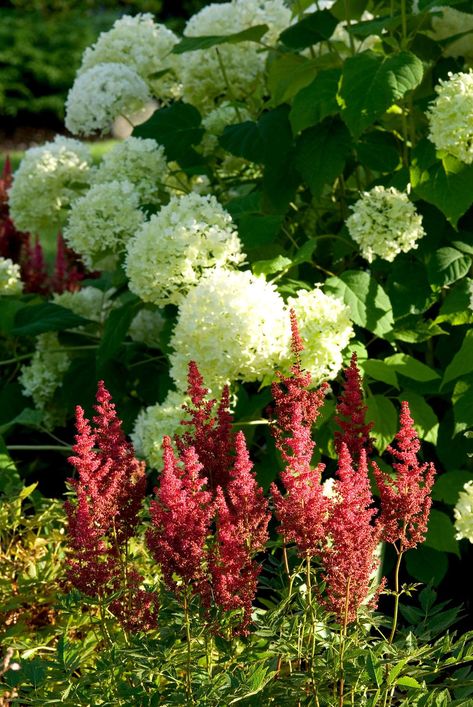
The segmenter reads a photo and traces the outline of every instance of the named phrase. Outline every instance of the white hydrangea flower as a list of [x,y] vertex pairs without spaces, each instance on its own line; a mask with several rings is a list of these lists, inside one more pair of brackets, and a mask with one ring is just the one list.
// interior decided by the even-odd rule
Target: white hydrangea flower
[[[181,63],[179,75],[182,83],[182,92],[184,100],[196,106],[203,113],[210,112],[220,100],[237,99],[246,99],[254,106],[258,106],[264,92],[264,72],[266,56],[255,42],[244,42],[231,45],[222,45],[214,48],[186,53]],[[259,24],[268,24],[269,28],[262,41],[274,46],[281,31],[291,23],[291,12],[282,0],[236,0],[227,3],[207,5],[189,20],[183,34],[188,37],[215,35],[225,35],[238,32]]]
[[54,294],[53,299],[54,303],[69,309],[77,315],[88,319],[102,325],[115,305],[115,301],[112,299],[115,289],[111,289],[104,291],[92,286],[86,286],[77,291],[71,292],[67,291],[60,294]]
[[[445,6],[432,8],[430,12],[435,13],[432,17],[432,38],[437,41],[446,39],[467,32],[473,32],[473,18],[473,14],[463,12],[451,7]],[[450,57],[456,57],[463,56],[470,64],[473,60],[473,33],[468,34],[468,35],[461,37],[444,47],[444,55]]]
[[65,124],[68,130],[74,134],[90,135],[97,132],[103,133],[109,131],[114,120],[119,116],[123,116],[128,119],[139,111],[144,110],[151,100],[151,96],[146,83],[133,69],[121,63],[101,63],[89,69],[77,77],[67,97]]
[[[348,344],[350,339],[354,334],[349,309],[343,302],[334,296],[323,293],[321,289],[317,287],[310,291],[302,290],[298,291],[297,296],[288,298],[287,307],[295,310],[297,318],[300,334],[304,344],[304,349],[301,353],[301,363],[303,368],[311,373],[313,385],[317,385],[334,377],[343,365],[342,352]],[[286,368],[292,366],[292,356],[287,359]]]
[[141,309],[135,316],[130,325],[128,333],[131,339],[138,343],[142,343],[151,348],[160,347],[160,335],[163,329],[165,322],[164,318],[159,310]]
[[58,224],[64,220],[66,209],[89,187],[92,159],[87,146],[74,139],[58,136],[53,141],[27,150],[18,169],[15,173],[9,195],[10,214],[18,229],[34,233]]
[[224,385],[236,380],[255,381],[271,375],[287,354],[290,337],[289,317],[284,303],[274,285],[247,272],[215,268],[208,271],[196,286],[190,290],[180,307],[177,321],[170,345],[174,350],[170,357],[171,375],[178,389],[186,390],[188,363],[192,360],[196,362],[206,385],[214,396],[218,396]]
[[456,538],[461,539],[465,538],[473,543],[473,481],[469,481],[464,485],[463,490],[460,492],[458,501],[454,509],[454,515],[455,519],[454,524],[457,531]]
[[186,430],[179,422],[189,417],[181,406],[189,401],[181,392],[170,391],[163,403],[150,406],[142,410],[135,422],[134,429],[130,436],[137,455],[146,459],[147,463],[154,468],[159,468],[162,463],[162,442],[165,435],[173,438],[175,434]]
[[115,181],[93,185],[87,193],[73,204],[68,221],[64,229],[64,238],[71,248],[81,255],[87,267],[103,269],[115,266],[117,254],[123,251],[126,243],[139,228],[144,220],[144,214],[139,209],[139,199],[133,185],[127,181]]
[[63,376],[70,364],[70,359],[67,353],[61,350],[62,348],[55,333],[46,333],[38,336],[35,352],[29,364],[22,367],[19,379],[24,395],[31,396],[37,408],[44,411],[47,407],[56,390],[61,384]]
[[427,114],[430,125],[429,139],[433,142],[437,149],[447,152],[465,164],[473,164],[473,70],[468,73],[456,73],[448,72],[449,80],[440,80],[440,86],[436,86],[437,97],[434,102],[430,104]]
[[416,211],[415,207],[406,194],[399,191],[393,187],[387,188],[380,186],[376,186],[368,192],[363,192],[362,196],[351,208],[353,212],[346,222],[347,227],[352,238],[359,246],[363,257],[370,262],[377,256],[391,263],[399,253],[409,251],[418,247],[417,241],[426,234],[422,226],[422,218]]
[[85,50],[79,72],[81,74],[101,63],[120,63],[129,66],[142,78],[151,82],[159,98],[173,97],[175,93],[175,77],[171,74],[166,74],[157,79],[153,79],[153,74],[167,70],[173,71],[176,64],[176,55],[171,54],[173,48],[178,41],[177,36],[164,25],[155,23],[151,14],[139,14],[135,16],[126,15],[117,20],[109,31],[101,33],[96,43]]
[[104,183],[117,180],[126,180],[133,184],[142,204],[160,203],[160,194],[163,190],[162,182],[167,178],[168,170],[164,149],[154,139],[144,139],[133,137],[129,137],[114,146],[110,151],[105,154],[101,163],[94,173],[93,178],[94,183]]
[[180,197],[174,197],[138,231],[127,247],[126,268],[130,289],[144,301],[160,305],[181,303],[186,292],[197,283],[207,269],[217,266],[229,267],[237,266],[244,261],[245,257],[241,250],[241,244],[230,216],[213,196],[202,196],[193,193]]
[[242,122],[247,120],[251,120],[251,115],[245,107],[236,107],[227,100],[202,118],[202,125],[205,129],[205,134],[201,142],[198,147],[204,155],[211,155],[218,147],[218,137],[222,135],[226,126]]
[[18,295],[22,293],[23,288],[23,284],[21,279],[20,266],[8,258],[0,257],[0,296],[5,295]]

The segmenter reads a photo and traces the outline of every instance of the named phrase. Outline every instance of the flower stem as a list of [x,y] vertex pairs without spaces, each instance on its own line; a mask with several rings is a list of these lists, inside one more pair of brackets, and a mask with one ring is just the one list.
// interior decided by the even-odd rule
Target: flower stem
[[397,626],[399,606],[400,591],[399,590],[399,574],[400,566],[403,555],[402,544],[401,548],[398,552],[398,556],[396,565],[395,570],[395,599],[393,619],[392,627],[389,639],[389,643],[392,644],[395,634]]
[[187,587],[184,592],[184,605],[183,603],[185,621],[187,652],[186,675],[186,692],[188,704],[195,705],[195,702],[192,689],[191,670],[191,634],[190,629],[189,608],[188,604],[189,594]]
[[344,697],[345,678],[344,671],[344,658],[348,618],[350,583],[350,578],[348,578],[346,590],[345,603],[343,622],[340,631],[340,645],[339,668],[339,707],[343,707]]

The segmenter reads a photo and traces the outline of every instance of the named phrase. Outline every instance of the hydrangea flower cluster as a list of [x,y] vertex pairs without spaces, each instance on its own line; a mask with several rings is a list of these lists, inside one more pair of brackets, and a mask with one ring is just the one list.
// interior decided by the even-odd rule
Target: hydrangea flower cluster
[[178,318],[171,341],[173,352],[170,357],[171,376],[179,389],[185,390],[186,386],[188,361],[194,360],[213,395],[220,392],[224,385],[236,380],[249,381],[261,380],[266,375],[273,376],[275,366],[279,365],[289,349],[290,334],[289,321],[285,305],[275,286],[248,272],[236,271],[220,268],[213,268],[206,273],[195,287],[191,289],[179,308]]
[[[234,99],[238,100],[247,99],[250,105],[258,105],[264,90],[263,76],[266,57],[260,52],[257,44],[252,42],[244,42],[233,45],[224,45],[208,50],[199,50],[187,54],[179,72],[184,100],[196,106],[202,113],[207,113],[223,100]],[[216,35],[225,35],[241,31],[259,24],[267,24],[269,28],[262,40],[269,45],[274,45],[281,31],[291,23],[291,12],[282,0],[235,0],[231,2],[208,5],[189,19],[183,34],[188,37]]]
[[181,420],[186,419],[186,415],[183,406],[186,402],[186,398],[183,393],[171,390],[164,401],[148,407],[141,411],[135,422],[131,438],[137,454],[146,459],[148,464],[153,468],[159,468],[163,462],[162,441],[164,437],[174,438],[181,428]]
[[77,135],[91,135],[97,132],[102,133],[109,131],[115,119],[119,116],[123,116],[129,120],[135,114],[144,109],[151,100],[151,96],[147,84],[132,68],[120,63],[99,63],[77,77],[67,97],[66,108],[65,125],[70,132]]
[[466,164],[473,164],[473,72],[471,68],[468,73],[448,73],[448,80],[439,80],[440,85],[436,87],[437,97],[427,112],[430,125],[429,139],[433,142],[437,149],[444,151]]
[[310,373],[312,378],[312,384],[316,385],[335,376],[342,366],[342,352],[348,344],[354,332],[350,316],[350,310],[340,299],[322,292],[320,288],[316,287],[311,291],[302,290],[298,291],[297,296],[288,298],[288,305],[296,314],[301,337],[304,342],[304,349],[301,353],[301,366]]
[[21,279],[20,266],[8,258],[0,257],[0,295],[18,295],[22,293],[23,288],[23,284]]
[[469,481],[464,485],[463,489],[460,493],[457,503],[454,509],[454,515],[455,519],[454,524],[457,531],[456,538],[459,539],[466,539],[473,543],[473,481]]
[[389,262],[393,261],[399,253],[410,251],[418,246],[417,241],[426,234],[422,226],[422,218],[416,211],[415,207],[406,195],[393,187],[387,188],[380,186],[376,186],[368,192],[363,192],[362,196],[351,208],[353,212],[346,222],[347,227],[352,238],[359,246],[363,257],[370,262],[377,256]]
[[238,266],[246,258],[241,249],[241,244],[230,216],[220,205],[213,196],[204,197],[197,194],[190,194],[182,197],[174,197],[138,231],[127,247],[126,266],[130,289],[145,301],[160,305],[181,303],[187,291],[194,286],[209,268]]
[[153,74],[174,69],[176,64],[177,56],[170,53],[178,40],[177,36],[164,25],[155,23],[151,14],[139,14],[133,17],[126,15],[118,19],[109,31],[101,33],[97,41],[93,46],[86,49],[83,56],[79,75],[101,63],[120,63],[131,68],[143,79],[151,82],[157,94],[162,98],[175,94],[175,79],[166,74],[157,79],[153,78]]
[[27,150],[18,169],[15,173],[9,195],[10,215],[18,229],[35,233],[64,221],[64,211],[88,188],[91,175],[91,156],[87,146],[74,139],[58,136],[54,140],[39,147],[34,147]]
[[118,253],[123,251],[126,243],[141,225],[144,220],[144,214],[139,208],[139,199],[133,184],[128,181],[114,181],[92,186],[87,193],[73,204],[68,221],[64,229],[64,236],[69,245],[81,255],[87,266],[105,270],[115,266]]
[[135,316],[132,321],[129,328],[128,334],[132,340],[138,343],[142,343],[151,348],[157,348],[160,344],[160,337],[165,321],[160,311],[147,309],[141,309]]
[[114,290],[103,291],[93,286],[87,286],[73,292],[64,292],[53,296],[54,303],[69,309],[76,314],[97,323],[103,324],[114,305],[113,296]]
[[[430,10],[435,13],[432,17],[432,36],[436,41],[443,40],[472,31],[473,29],[473,14],[463,12],[453,7],[443,6]],[[444,55],[448,57],[464,57],[470,65],[473,61],[473,48],[472,35],[468,34],[465,36],[460,37],[444,46]]]
[[133,184],[141,204],[155,204],[160,202],[160,197],[163,190],[163,183],[166,179],[168,171],[164,150],[155,140],[129,137],[115,145],[112,149],[105,154],[99,166],[93,175],[93,183],[100,184],[115,181],[118,177],[123,181],[128,181]]

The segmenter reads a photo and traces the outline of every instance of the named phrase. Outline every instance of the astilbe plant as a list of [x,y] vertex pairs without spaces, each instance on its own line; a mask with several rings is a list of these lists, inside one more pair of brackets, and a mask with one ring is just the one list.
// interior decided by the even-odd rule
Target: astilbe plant
[[96,411],[93,428],[79,405],[76,410],[77,441],[73,447],[75,454],[68,459],[78,473],[78,477],[69,480],[76,497],[75,502],[68,500],[65,505],[71,549],[68,577],[73,586],[88,595],[105,601],[118,591],[119,596],[111,601],[110,609],[119,619],[123,626],[131,630],[143,630],[156,626],[157,612],[157,599],[153,593],[140,589],[142,578],[129,562],[127,545],[138,525],[138,515],[145,493],[146,480],[144,464],[135,459],[132,446],[125,437],[113,403],[104,383],[100,381],[98,385]]
[[344,380],[342,392],[337,402],[335,422],[341,429],[335,431],[335,446],[337,453],[340,453],[341,447],[345,444],[354,464],[358,463],[362,450],[369,454],[372,450],[372,441],[370,437],[370,433],[373,427],[373,423],[367,423],[365,419],[367,407],[364,403],[360,372],[357,363],[357,356],[354,351],[351,358],[350,364],[344,371]]

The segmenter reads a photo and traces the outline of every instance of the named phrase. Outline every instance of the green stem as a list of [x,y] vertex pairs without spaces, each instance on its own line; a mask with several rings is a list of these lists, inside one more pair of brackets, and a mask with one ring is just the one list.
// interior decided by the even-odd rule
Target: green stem
[[395,601],[392,627],[389,639],[389,643],[392,644],[395,634],[397,626],[399,605],[400,594],[399,587],[399,574],[400,566],[403,554],[402,546],[401,544],[401,548],[398,552],[398,556],[396,565],[395,570]]
[[184,606],[183,604],[184,611],[186,635],[187,651],[186,674],[186,691],[188,704],[195,705],[195,702],[192,689],[191,670],[191,638],[190,625],[188,601],[189,596],[187,587],[184,592]]
[[69,453],[74,450],[71,446],[57,445],[8,445],[6,450],[17,451],[63,451]]
[[7,365],[21,361],[26,360],[32,357],[33,356],[35,352],[34,351],[29,353],[10,358],[2,361],[0,361],[0,366]]
[[340,648],[339,671],[339,707],[343,707],[344,697],[345,676],[344,673],[344,657],[346,641],[346,636],[348,620],[349,599],[350,583],[350,578],[348,578],[346,591],[344,613],[343,623],[340,632]]
[[234,103],[234,108],[239,121],[243,123],[243,118],[241,113],[236,103],[236,99],[229,81],[223,61],[220,53],[218,48],[215,48],[216,54],[217,52],[218,61],[223,77],[226,86],[230,97]]
[[309,642],[310,646],[310,663],[309,668],[314,700],[315,705],[318,707],[319,705],[315,675],[314,656],[315,658],[315,620],[316,618],[312,600],[311,563],[311,559],[309,554],[307,554],[306,561],[306,571],[307,593],[310,616]]
[[407,19],[406,4],[406,0],[401,0],[401,10],[402,32],[402,49],[406,48],[407,40]]

